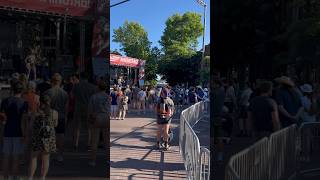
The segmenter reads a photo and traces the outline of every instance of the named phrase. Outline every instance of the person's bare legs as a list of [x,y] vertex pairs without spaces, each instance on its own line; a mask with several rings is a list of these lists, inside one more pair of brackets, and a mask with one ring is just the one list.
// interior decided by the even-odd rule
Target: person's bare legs
[[126,114],[126,110],[123,110],[122,114],[122,118],[124,121]]
[[158,127],[157,134],[157,147],[158,145],[160,149],[160,144],[159,144],[161,141],[161,134],[163,129],[163,125],[159,124],[156,126]]
[[170,124],[168,123],[169,124],[164,124],[163,133],[164,141],[167,142],[168,142],[169,136],[168,131],[169,133]]
[[6,180],[7,179],[9,175],[10,163],[9,164],[10,160],[10,156],[8,155],[4,155],[3,161],[2,165],[3,164],[2,168],[3,166],[3,176]]
[[29,178],[33,178],[34,175],[37,167],[37,157],[39,153],[37,152],[31,152],[31,156],[30,161],[29,170],[28,174]]
[[74,121],[75,123],[74,130],[73,139],[73,143],[75,144],[73,144],[75,148],[79,148],[78,147],[80,132],[80,120],[75,119]]
[[41,155],[42,161],[41,176],[41,178],[45,178],[47,175],[49,167],[50,155],[49,153],[42,153]]

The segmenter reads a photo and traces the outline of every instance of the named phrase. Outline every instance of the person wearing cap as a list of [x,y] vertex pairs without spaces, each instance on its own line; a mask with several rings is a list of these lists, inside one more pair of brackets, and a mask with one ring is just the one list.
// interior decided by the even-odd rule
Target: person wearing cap
[[22,98],[23,86],[21,82],[18,81],[14,83],[13,82],[12,87],[13,95],[5,99],[1,102],[0,113],[5,114],[5,119],[3,119],[4,128],[3,133],[3,145],[2,149],[3,155],[3,163],[2,170],[4,179],[8,179],[9,177],[18,178],[19,176],[19,168],[20,158],[24,151],[23,147],[25,142],[26,132],[27,130],[25,129],[28,117],[28,103]]
[[312,96],[313,96],[313,89],[311,85],[309,84],[305,84],[301,86],[300,85],[300,89],[303,94],[303,95],[301,98],[301,102],[304,109],[303,110],[300,114],[301,114],[300,116],[303,122],[315,122],[316,120],[316,103]]
[[46,96],[50,97],[51,101],[51,107],[57,111],[59,116],[58,122],[58,126],[55,128],[56,132],[57,142],[58,154],[57,159],[59,162],[63,162],[64,142],[65,128],[67,116],[68,108],[68,104],[69,98],[67,92],[61,87],[62,79],[61,75],[59,73],[55,73],[52,77],[51,84],[52,84],[52,88],[51,88],[45,92],[44,91],[44,96]]
[[276,79],[276,82],[280,84],[280,88],[278,90],[276,95],[275,95],[279,110],[279,115],[282,127],[284,128],[291,125],[292,124],[296,123],[298,118],[299,113],[302,107],[301,100],[300,96],[295,87],[295,85],[289,77],[283,76],[281,77]]
[[[101,132],[104,136],[102,137],[107,137],[106,132],[106,128],[108,128],[108,126],[109,122],[107,122],[109,114],[109,96],[106,92],[107,88],[107,86],[105,82],[101,82],[98,86],[98,92],[91,96],[88,106],[88,113],[90,126],[92,126],[92,130],[91,159],[89,163],[90,166],[95,166],[96,164],[96,156],[99,140],[99,136]],[[108,138],[104,138],[105,140]]]

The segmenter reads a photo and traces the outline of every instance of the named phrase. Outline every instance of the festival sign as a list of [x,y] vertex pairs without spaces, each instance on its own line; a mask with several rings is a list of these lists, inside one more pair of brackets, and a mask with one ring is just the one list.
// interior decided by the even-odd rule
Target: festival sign
[[59,15],[79,16],[83,16],[93,13],[92,8],[94,4],[94,0],[0,0],[0,7],[11,8],[16,8],[24,10],[29,10],[43,12],[61,14]]
[[110,54],[110,64],[113,65],[123,66],[130,67],[139,68],[142,63],[140,62],[144,60],[141,60],[134,58],[121,56],[113,54]]

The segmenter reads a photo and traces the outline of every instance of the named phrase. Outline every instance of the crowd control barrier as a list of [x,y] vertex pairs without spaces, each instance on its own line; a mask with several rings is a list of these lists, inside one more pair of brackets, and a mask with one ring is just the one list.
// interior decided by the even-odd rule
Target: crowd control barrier
[[205,105],[206,102],[202,101],[197,103],[182,111],[180,118],[180,128],[179,141],[180,153],[182,156],[187,174],[189,180],[202,180],[202,178],[209,178],[210,174],[205,172],[210,172],[210,165],[206,166],[202,166],[207,162],[210,162],[210,150],[201,149],[200,143],[198,138],[192,127],[206,115],[205,110],[206,110]]
[[230,158],[229,162],[226,167],[225,174],[225,179],[228,180],[279,180],[290,176],[296,173],[297,169],[297,160],[298,150],[297,146],[299,130],[295,124],[280,130],[271,134],[269,138],[265,137],[260,140],[242,151],[234,155]]
[[268,168],[269,163],[268,162],[268,155],[269,157],[268,148],[268,138],[265,137],[260,140],[251,146],[245,149],[231,157],[229,162],[226,167],[225,175],[225,179],[228,180],[268,180],[267,178],[269,173]]

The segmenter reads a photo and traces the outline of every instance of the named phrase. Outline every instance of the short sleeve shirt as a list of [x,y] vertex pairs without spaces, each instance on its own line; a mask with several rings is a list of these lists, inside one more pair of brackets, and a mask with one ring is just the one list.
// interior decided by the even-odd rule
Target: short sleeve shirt
[[68,101],[69,97],[66,91],[59,87],[54,87],[43,93],[51,98],[51,107],[59,113],[59,117],[61,118],[65,117],[66,113],[66,108]]
[[15,97],[10,97],[8,98],[3,100],[1,104],[1,108],[0,111],[5,113],[7,117],[7,120],[4,129],[4,137],[21,137],[22,135],[22,131],[21,126],[22,118],[24,113],[28,113],[28,105],[26,101],[21,98]]

